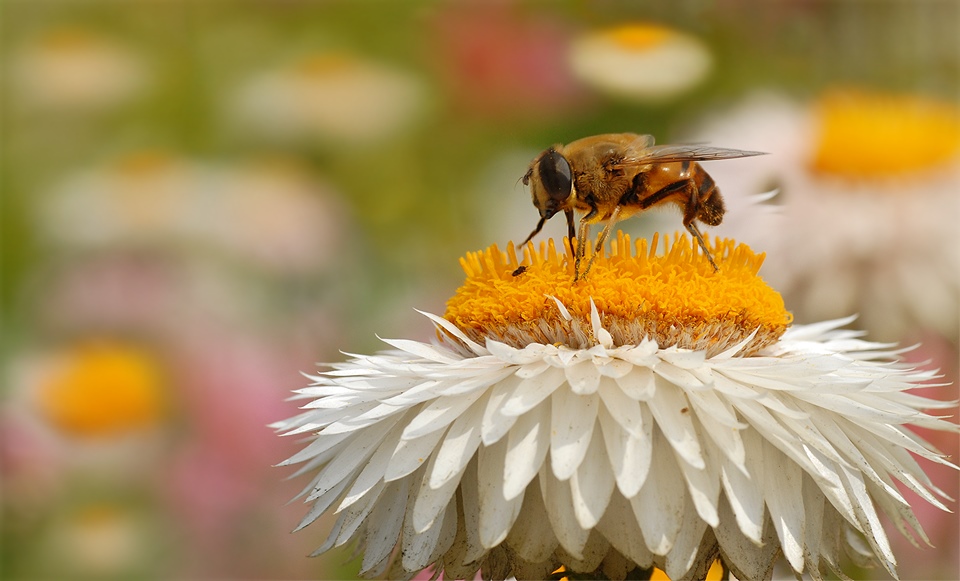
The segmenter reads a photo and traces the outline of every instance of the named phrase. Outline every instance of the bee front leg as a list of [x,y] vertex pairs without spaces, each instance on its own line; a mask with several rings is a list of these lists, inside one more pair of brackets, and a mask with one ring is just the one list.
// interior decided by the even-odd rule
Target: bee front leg
[[589,271],[597,255],[602,252],[604,243],[607,238],[612,227],[618,220],[618,216],[620,212],[620,206],[617,206],[607,220],[603,229],[598,237],[594,252],[591,256],[580,278],[585,278]]
[[576,237],[576,230],[574,222],[574,211],[571,209],[564,210],[568,231],[567,240],[572,255],[575,255],[574,240]]
[[580,222],[575,255],[575,271],[574,282],[580,279],[580,265],[582,260],[585,255],[585,250],[587,242],[587,238],[589,231],[589,225],[586,220],[590,217],[590,213],[581,218]]

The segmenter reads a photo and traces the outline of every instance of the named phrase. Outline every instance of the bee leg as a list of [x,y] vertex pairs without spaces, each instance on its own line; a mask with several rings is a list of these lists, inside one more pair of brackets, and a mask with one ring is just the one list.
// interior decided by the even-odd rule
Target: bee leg
[[524,246],[537,234],[541,231],[544,225],[546,218],[541,217],[536,227],[533,231],[520,245],[520,248]]
[[589,215],[589,214],[581,218],[577,239],[577,243],[575,255],[575,273],[574,282],[580,279],[580,264],[585,255],[585,250],[587,243],[587,239],[589,231],[589,225],[586,221]]
[[574,240],[576,237],[576,230],[574,222],[574,213],[572,209],[563,210],[566,218],[568,233],[567,238],[571,253],[571,255],[575,255]]
[[715,272],[719,272],[719,269],[701,234],[695,223],[692,220],[689,224],[685,224],[688,231],[695,237],[708,260],[713,267]]
[[612,227],[618,220],[618,216],[620,212],[620,206],[617,206],[607,220],[603,229],[598,237],[594,252],[591,256],[580,278],[585,278],[589,271],[597,255],[602,252],[604,243],[607,238]]
[[699,189],[695,182],[692,180],[686,183],[686,189],[689,193],[689,199],[687,204],[684,209],[683,223],[686,228],[696,239],[708,260],[713,267],[715,272],[720,271],[701,234],[694,221],[699,215],[702,209]]

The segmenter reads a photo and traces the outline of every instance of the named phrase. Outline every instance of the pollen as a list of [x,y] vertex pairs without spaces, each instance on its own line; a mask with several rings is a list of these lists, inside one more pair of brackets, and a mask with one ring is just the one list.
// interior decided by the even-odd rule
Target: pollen
[[552,240],[540,244],[539,249],[529,242],[522,250],[522,259],[511,242],[503,252],[496,245],[460,258],[467,279],[447,304],[445,317],[471,338],[481,343],[488,337],[519,347],[535,342],[585,349],[594,343],[591,322],[591,301],[596,305],[604,328],[610,332],[615,345],[634,345],[647,338],[654,340],[663,348],[672,346],[706,351],[710,356],[750,338],[742,353],[750,354],[778,340],[793,318],[785,308],[782,297],[757,275],[765,256],[732,240],[706,239],[719,267],[718,273],[687,235],[676,234],[672,243],[664,239],[663,252],[658,252],[659,236],[632,242],[628,236],[619,231],[615,240],[597,256],[586,279],[573,282],[574,261],[566,244],[560,253]]
[[922,96],[880,94],[863,91],[835,89],[823,95],[816,106],[819,127],[816,151],[812,163],[814,169],[826,173],[852,178],[886,177],[935,168],[956,157],[960,151],[960,110],[953,104]]

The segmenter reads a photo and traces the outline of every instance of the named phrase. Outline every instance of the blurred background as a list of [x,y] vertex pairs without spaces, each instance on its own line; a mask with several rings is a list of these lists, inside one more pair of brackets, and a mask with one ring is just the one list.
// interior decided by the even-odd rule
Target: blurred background
[[[307,482],[274,465],[298,450],[298,442],[276,437],[266,425],[296,412],[286,398],[319,363],[382,348],[375,336],[429,339],[432,325],[413,308],[439,313],[463,277],[457,261],[464,252],[524,239],[539,217],[519,179],[533,156],[550,145],[604,132],[651,133],[662,143],[688,141],[771,152],[765,157],[707,164],[728,202],[725,223],[710,233],[744,240],[768,255],[762,274],[781,292],[800,323],[857,313],[869,339],[923,345],[904,356],[957,381],[960,191],[960,4],[952,0],[862,2],[813,0],[680,2],[248,1],[243,2],[7,0],[0,8],[0,231],[3,401],[0,407],[0,574],[4,579],[325,579],[352,578],[358,568],[348,550],[306,558],[326,538],[323,523],[290,535],[306,508],[292,499]],[[916,550],[891,531],[903,579],[960,579],[958,519],[910,498],[936,549]],[[635,237],[681,229],[679,212],[665,208],[620,224]],[[960,499],[957,472],[928,467],[935,484]],[[924,434],[956,460],[955,435]],[[940,399],[957,399],[956,383],[925,390]],[[882,571],[853,569],[859,579],[883,578]],[[540,237],[564,235],[559,217]]]

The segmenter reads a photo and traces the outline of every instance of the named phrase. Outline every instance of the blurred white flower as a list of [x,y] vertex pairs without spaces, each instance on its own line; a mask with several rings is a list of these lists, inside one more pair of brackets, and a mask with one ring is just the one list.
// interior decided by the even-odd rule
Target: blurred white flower
[[362,144],[392,137],[409,125],[423,107],[425,90],[418,79],[401,70],[347,53],[321,53],[308,55],[278,68],[259,73],[246,80],[237,90],[231,109],[236,123],[275,138],[316,138],[352,144]]
[[70,246],[101,247],[116,244],[142,243],[166,245],[175,250],[180,245],[206,246],[255,263],[264,268],[294,273],[317,272],[335,259],[347,218],[336,193],[291,159],[267,158],[236,165],[215,165],[182,158],[163,152],[147,152],[132,154],[68,178],[43,202],[41,221],[48,238]]
[[56,555],[56,559],[46,559],[45,570],[54,577],[62,576],[99,577],[128,576],[147,558],[155,541],[150,525],[142,516],[123,506],[103,503],[105,504],[90,504],[66,511],[55,520],[46,538],[41,541],[45,554]]
[[895,576],[895,560],[877,516],[887,514],[908,537],[907,524],[925,541],[925,535],[894,483],[895,479],[941,509],[940,495],[910,454],[950,465],[906,425],[956,431],[956,426],[920,410],[952,405],[907,393],[934,375],[899,363],[888,345],[861,341],[857,332],[837,330],[851,319],[787,328],[789,317],[779,296],[756,275],[763,258],[730,241],[712,243],[721,268],[717,274],[685,236],[660,256],[622,236],[581,283],[572,284],[572,261],[552,245],[528,246],[521,262],[511,245],[505,253],[494,247],[461,259],[468,279],[449,302],[445,318],[426,314],[436,324],[439,343],[387,340],[392,350],[335,364],[298,393],[306,411],[275,426],[288,435],[313,434],[308,445],[285,464],[304,463],[298,474],[315,474],[303,493],[312,506],[300,529],[330,510],[339,517],[320,552],[354,541],[363,557],[361,574],[403,578],[432,565],[449,578],[545,578],[558,568],[620,580],[635,568],[661,567],[673,580],[702,578],[717,557],[740,579],[769,579],[781,550],[794,571],[820,579],[821,565],[838,572],[843,550],[878,561]]
[[348,215],[332,187],[321,182],[303,167],[292,160],[274,158],[258,160],[224,169],[214,195],[208,201],[208,216],[215,217],[198,226],[197,236],[207,238],[226,250],[253,260],[266,267],[307,274],[323,271],[334,262],[343,246],[342,239],[348,228]]
[[66,178],[42,201],[40,225],[45,234],[52,240],[71,245],[97,246],[121,242],[135,242],[182,237],[190,221],[201,218],[189,212],[191,203],[203,198],[212,188],[210,169],[197,163],[163,151],[143,151],[126,155],[99,166],[90,167]]
[[100,108],[115,105],[133,96],[145,88],[149,79],[149,73],[138,57],[128,49],[86,29],[63,29],[49,30],[22,47],[15,56],[12,67],[12,81],[24,104],[60,108]]
[[772,155],[707,165],[731,206],[751,194],[778,189],[778,215],[772,217],[769,208],[730,210],[714,233],[742,238],[775,258],[764,267],[764,275],[782,291],[800,321],[813,321],[858,311],[873,337],[884,340],[902,339],[906,333],[930,329],[956,341],[960,332],[960,247],[955,237],[960,211],[960,111],[954,105],[919,96],[899,96],[847,90],[833,90],[805,106],[775,95],[755,95],[731,111],[716,116],[685,136],[686,141],[707,141],[729,147],[767,151]]
[[647,23],[635,23],[586,33],[572,43],[569,56],[573,73],[587,84],[601,91],[617,97],[641,101],[662,101],[681,94],[704,80],[712,65],[712,57],[708,48],[697,38],[659,24]]

